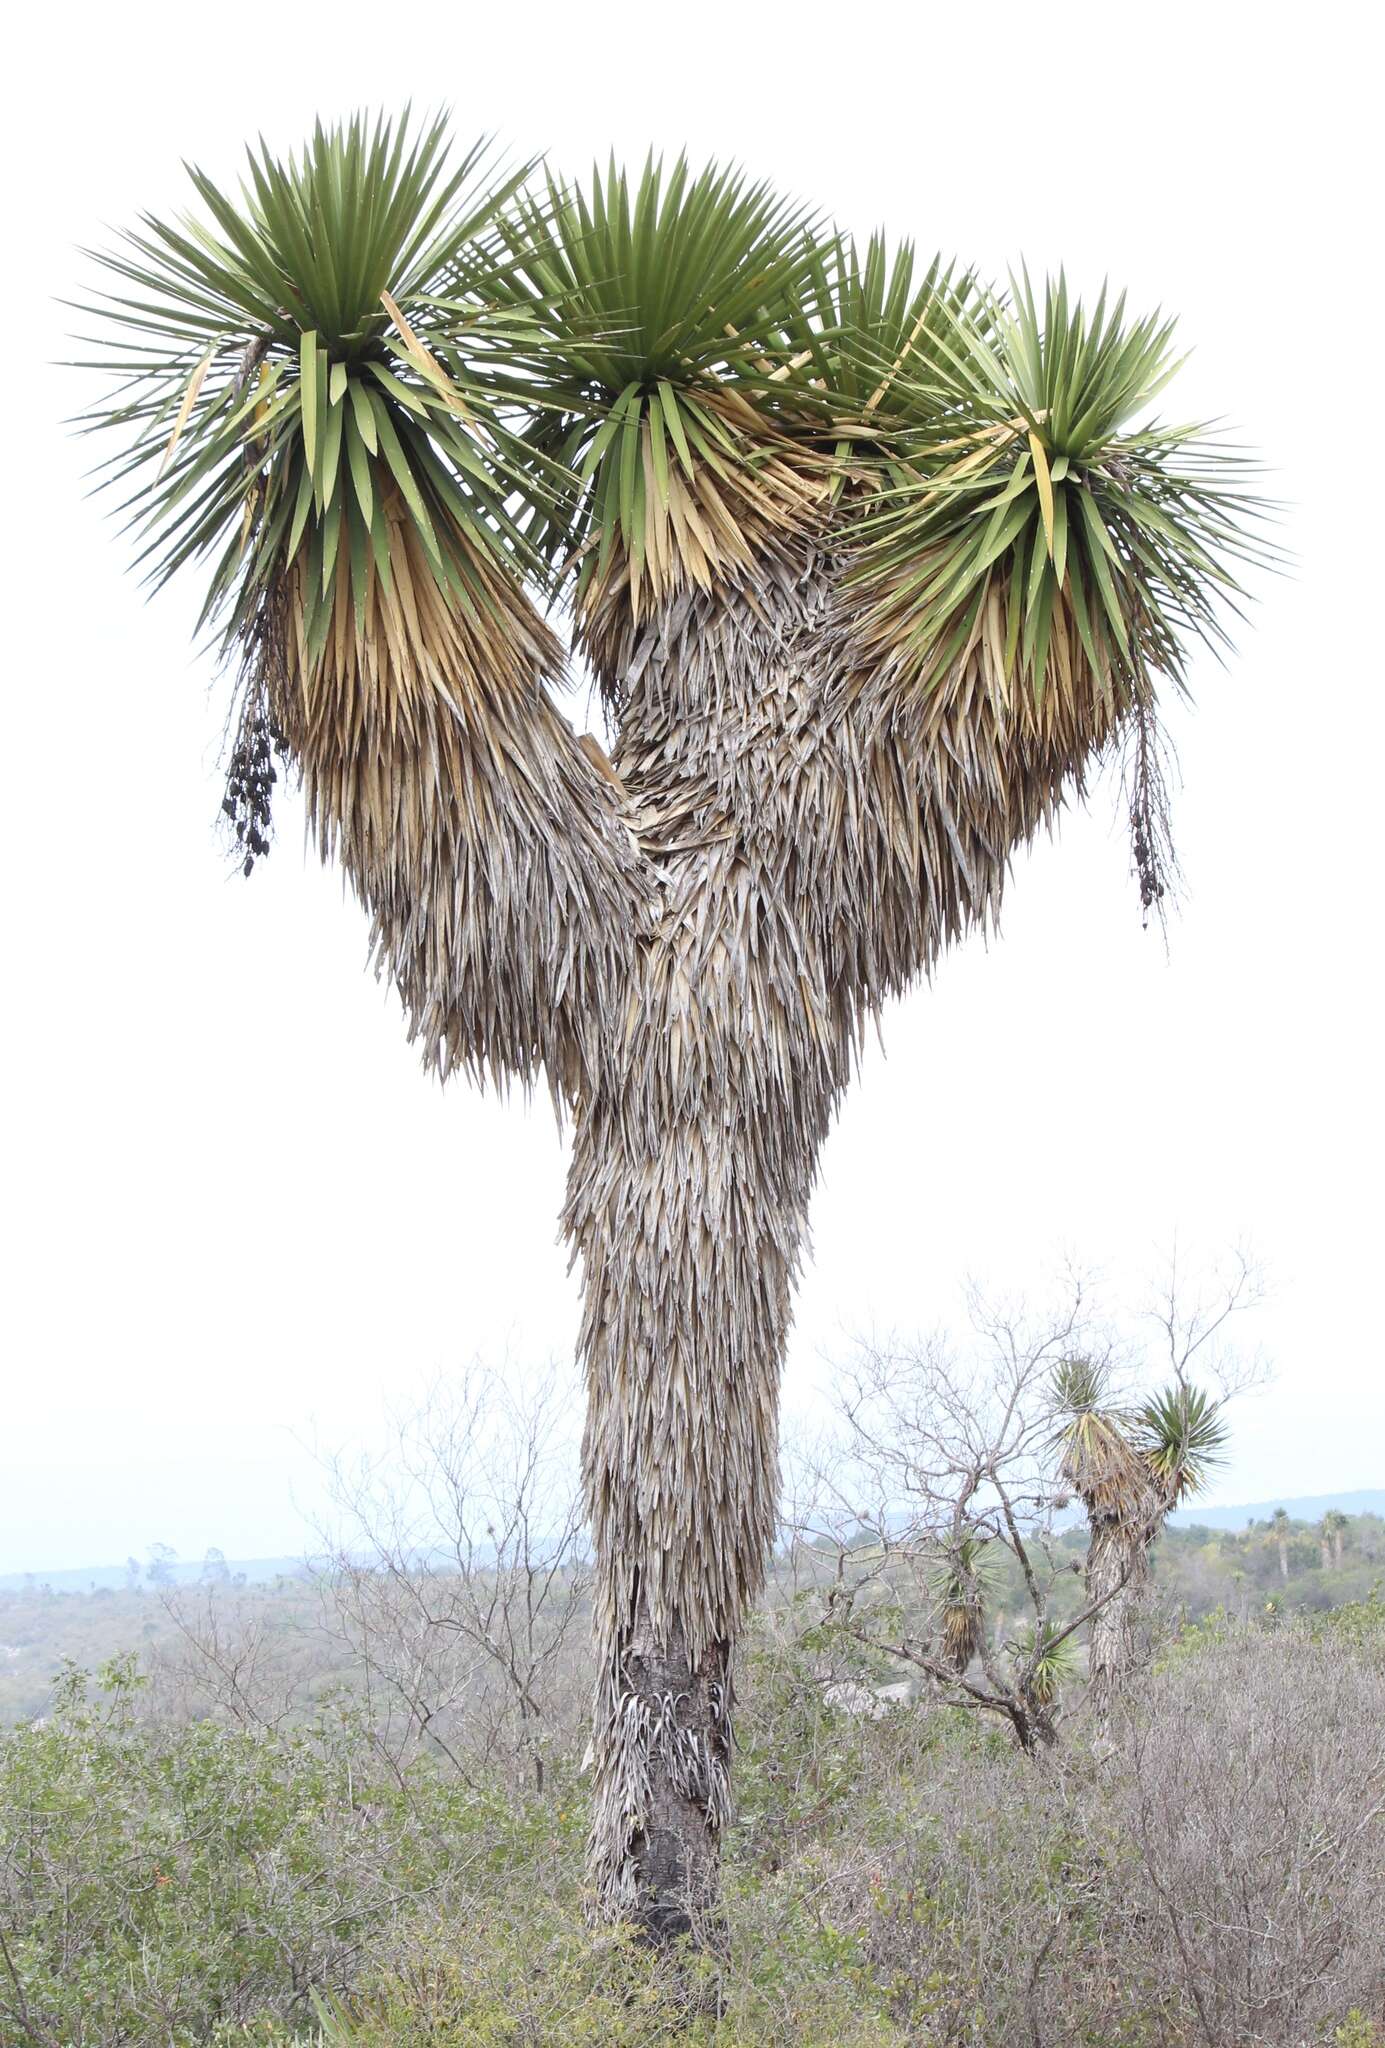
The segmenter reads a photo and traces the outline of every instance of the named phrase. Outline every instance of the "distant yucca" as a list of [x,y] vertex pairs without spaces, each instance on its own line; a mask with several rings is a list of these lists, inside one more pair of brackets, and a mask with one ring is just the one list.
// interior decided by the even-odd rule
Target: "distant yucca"
[[1075,1681],[1081,1668],[1075,1637],[1061,1636],[1058,1624],[1045,1621],[1038,1630],[1031,1624],[1020,1630],[1011,1648],[1012,1661],[1019,1674],[1028,1673],[1027,1692],[1034,1704],[1046,1710],[1056,1704],[1063,1689]]
[[1083,1500],[1090,1528],[1085,1578],[1088,1600],[1102,1601],[1089,1626],[1089,1672],[1092,1703],[1099,1722],[1106,1721],[1141,1652],[1139,1609],[1148,1578],[1151,1548],[1170,1510],[1202,1485],[1223,1451],[1227,1432],[1219,1401],[1179,1380],[1131,1412],[1112,1400],[1107,1369],[1088,1359],[1063,1360],[1054,1373],[1055,1435],[1062,1480]]
[[958,1674],[964,1674],[982,1647],[986,1633],[985,1603],[998,1582],[998,1565],[992,1546],[983,1538],[964,1534],[949,1550],[945,1561],[935,1570],[935,1592],[940,1613],[944,1653]]

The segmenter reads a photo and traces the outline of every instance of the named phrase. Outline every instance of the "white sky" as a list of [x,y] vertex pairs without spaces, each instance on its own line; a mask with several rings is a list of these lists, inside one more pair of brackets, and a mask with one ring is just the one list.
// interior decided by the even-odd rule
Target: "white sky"
[[1174,721],[1186,780],[1176,819],[1191,892],[1167,958],[1156,932],[1142,933],[1112,790],[1020,871],[1000,944],[954,955],[934,986],[892,1012],[827,1151],[790,1375],[789,1406],[808,1401],[843,1330],[932,1325],[968,1271],[1022,1285],[1065,1247],[1137,1287],[1175,1232],[1192,1257],[1245,1240],[1269,1267],[1274,1295],[1244,1335],[1273,1354],[1276,1384],[1241,1414],[1224,1500],[1385,1483],[1385,1395],[1378,1303],[1380,1112],[1376,781],[1382,749],[1375,385],[1359,366],[1381,330],[1373,66],[1341,5],[1277,19],[1263,7],[1018,7],[840,11],[820,43],[805,12],[527,6],[417,13],[347,4],[249,17],[196,8],[33,12],[7,133],[13,369],[4,421],[10,771],[2,817],[10,982],[5,1007],[4,1397],[0,1409],[0,1571],[116,1560],[161,1538],[187,1556],[295,1551],[316,1480],[303,1440],[367,1440],[383,1406],[472,1354],[569,1355],[577,1303],[555,1235],[565,1161],[546,1106],[503,1105],[425,1081],[365,963],[364,923],[335,880],[305,860],[286,808],[274,857],[244,884],[214,836],[223,696],[190,648],[191,586],[146,604],[103,511],[79,495],[85,452],[58,428],[78,381],[54,369],[83,242],[183,200],[183,156],[226,178],[257,128],[277,146],[360,104],[451,101],[459,136],[486,129],[579,173],[606,148],[734,155],[864,233],[878,222],[1000,274],[1021,255],[1093,292],[1108,270],[1137,307],[1175,308],[1195,355],[1169,399],[1179,417],[1226,414],[1274,467],[1297,573],[1267,587],[1229,672],[1198,662],[1196,715]]

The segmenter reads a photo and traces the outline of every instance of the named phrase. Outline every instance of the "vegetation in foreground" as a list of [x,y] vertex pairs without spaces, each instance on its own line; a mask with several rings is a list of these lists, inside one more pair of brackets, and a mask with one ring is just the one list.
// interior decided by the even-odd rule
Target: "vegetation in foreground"
[[934,1703],[863,1715],[830,1703],[840,1657],[763,1615],[745,1663],[739,1814],[726,1848],[727,1959],[660,1956],[584,1919],[583,1848],[588,1815],[576,1730],[551,1752],[543,1792],[502,1749],[460,1767],[423,1745],[402,1753],[348,1694],[325,1700],[297,1725],[158,1717],[132,1659],[67,1679],[50,1720],[11,1733],[0,1747],[0,2038],[21,2048],[180,2048],[323,2043],[362,2048],[655,2043],[934,2044],[1327,2044],[1363,2048],[1385,2037],[1385,1608],[1374,1600],[1313,1617],[1245,1624],[1221,1615],[1167,1643],[1134,1711],[1100,1751],[1079,1732],[1039,1763],[1029,1760],[996,1725]]
[[[738,1666],[740,1743],[722,1915],[658,1957],[627,1928],[593,1931],[587,1707],[598,1668],[591,1642],[592,1573],[563,1389],[476,1369],[435,1394],[378,1464],[336,1466],[336,1546],[312,1575],[271,1588],[237,1586],[213,1558],[204,1585],[179,1588],[157,1552],[148,1591],[90,1597],[82,1610],[127,1645],[95,1678],[67,1662],[37,1719],[0,1738],[0,2040],[6,2048],[356,2048],[471,2043],[907,2043],[929,2048],[1128,2043],[1128,2048],[1385,2048],[1385,1624],[1379,1518],[1331,1516],[1303,1531],[1281,1516],[1238,1536],[1156,1528],[1176,1488],[1149,1497],[1135,1461],[1161,1453],[1140,1382],[1076,1297],[1051,1318],[974,1307],[974,1346],[865,1347],[836,1373],[841,1433],[789,1451],[778,1561]],[[1217,1396],[1186,1406],[1173,1436],[1183,1473],[1249,1372],[1169,1312],[1175,1366],[1196,1341]],[[1116,1454],[1130,1513],[1099,1527],[1070,1522],[1074,1427]],[[1139,1570],[1115,1662],[1093,1653],[1093,1581],[1115,1538]],[[34,1632],[18,1663],[83,1603],[32,1594],[21,1616]]]

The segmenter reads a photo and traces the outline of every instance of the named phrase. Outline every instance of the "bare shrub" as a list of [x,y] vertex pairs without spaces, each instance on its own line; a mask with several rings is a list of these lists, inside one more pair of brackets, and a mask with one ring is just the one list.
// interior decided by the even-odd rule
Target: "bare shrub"
[[1385,1671],[1295,1626],[1268,1633],[1238,1632],[1155,1676],[1145,1711],[1127,1734],[1120,1814],[1149,1886],[1150,1907],[1167,1935],[1166,1961],[1196,2014],[1198,2036],[1211,2048],[1309,2039],[1354,2007],[1385,2020]]
[[[1031,1753],[1055,1741],[1061,1689],[1078,1677],[1077,1634],[1121,1587],[1119,1578],[1093,1601],[1074,1597],[1079,1561],[1055,1541],[1054,1517],[1068,1504],[1053,1463],[1052,1375],[1077,1344],[1093,1342],[1092,1312],[1083,1281],[1074,1273],[1055,1312],[1043,1316],[971,1296],[972,1344],[961,1351],[942,1333],[911,1345],[864,1344],[839,1374],[837,1439],[798,1460],[791,1479],[788,1575],[796,1594],[815,1584],[822,1598],[816,1628],[848,1637],[884,1656],[949,1705],[1002,1717],[1021,1748]],[[1029,1617],[1008,1633],[999,1623],[1006,1613]]]
[[1179,2042],[1178,2001],[1165,1984],[1157,1956],[1130,1942],[1131,1916],[1126,1888],[1130,1855],[1088,1772],[1057,1761],[1036,1772],[1017,1749],[956,1726],[931,1754],[924,1802],[891,1851],[878,1858],[867,1896],[855,1899],[870,1962],[889,1987],[894,2017],[914,2040],[956,2048],[1132,2041]]
[[905,2039],[934,2048],[1068,2048],[1068,2044],[1139,2044],[1141,2048],[1301,2048],[1334,2042],[1352,2014],[1385,2027],[1385,1679],[1375,1630],[1361,1644],[1332,1632],[1237,1630],[1224,1641],[1200,1636],[1153,1677],[1147,1709],[1100,1752],[1076,1738],[1036,1768],[987,1723],[941,1711],[893,1713],[882,1720],[825,1715],[810,1686],[792,1686],[784,1647],[752,1658],[743,1724],[750,1739],[741,1853],[756,1860],[755,1881],[737,1890],[735,1927],[743,1955],[772,1948],[790,1926],[851,1947]]
[[536,1378],[475,1365],[454,1383],[438,1385],[416,1411],[395,1420],[386,1450],[374,1458],[327,1462],[333,1519],[301,1581],[283,1582],[273,1592],[214,1583],[165,1590],[160,1603],[173,1629],[147,1660],[141,1716],[177,1725],[205,1717],[259,1731],[303,1722],[326,1697],[346,1694],[386,1767],[399,1782],[417,1757],[432,1757],[475,1788],[491,1772],[542,1791],[551,1756],[578,1748],[592,1683],[587,1631],[590,1568],[583,1536],[572,1403],[552,1370]]
[[[835,1376],[836,1429],[818,1446],[790,1445],[786,1502],[787,1551],[779,1577],[800,1603],[806,1586],[820,1593],[818,1628],[852,1636],[910,1672],[915,1682],[952,1706],[1000,1717],[1031,1755],[1051,1747],[1075,1699],[1104,1727],[1123,1686],[1145,1663],[1160,1620],[1149,1590],[1151,1549],[1171,1509],[1197,1490],[1221,1453],[1225,1401],[1264,1380],[1265,1364],[1227,1347],[1226,1325],[1262,1297],[1262,1284],[1244,1253],[1208,1275],[1181,1276],[1175,1253],[1153,1307],[1138,1319],[1158,1343],[1134,1343],[1078,1270],[1068,1267],[1051,1307],[968,1294],[970,1331],[960,1343],[944,1331],[911,1343],[862,1343]],[[1088,1515],[1085,1556],[1068,1541],[1075,1497]],[[1169,1383],[1152,1390],[1150,1350],[1168,1355]],[[1192,1385],[1194,1362],[1216,1391]]]
[[149,1683],[140,1703],[141,1717],[172,1726],[214,1717],[244,1728],[275,1729],[307,1710],[312,1696],[315,1658],[298,1607],[283,1615],[260,1592],[209,1580],[196,1586],[164,1589],[158,1600],[173,1629],[169,1641],[151,1650],[143,1662]]
[[400,1767],[420,1744],[444,1758],[464,1776],[494,1764],[514,1766],[542,1792],[546,1758],[555,1744],[570,1747],[587,1708],[590,1680],[586,1630],[576,1624],[589,1614],[590,1565],[585,1546],[571,1419],[574,1410],[553,1371],[527,1382],[477,1363],[456,1384],[439,1385],[417,1412],[398,1421],[387,1456],[352,1466],[338,1459],[329,1469],[338,1526],[325,1537],[326,1562],[317,1570],[322,1628],[345,1644],[358,1665],[371,1724],[388,1756]]

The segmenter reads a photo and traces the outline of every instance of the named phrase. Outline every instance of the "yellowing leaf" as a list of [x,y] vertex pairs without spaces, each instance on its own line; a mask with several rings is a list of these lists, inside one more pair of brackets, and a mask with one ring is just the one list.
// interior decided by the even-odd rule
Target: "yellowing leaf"
[[1035,474],[1048,553],[1051,559],[1054,552],[1054,499],[1052,482],[1045,451],[1039,438],[1031,429],[1028,439],[1035,470]]
[[179,409],[173,428],[157,473],[157,477],[163,476],[173,456],[215,352],[214,347],[209,349],[192,374]]

